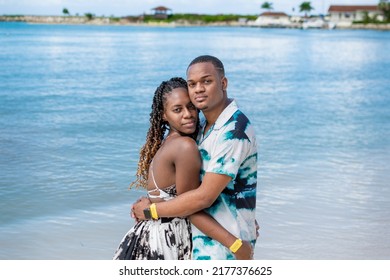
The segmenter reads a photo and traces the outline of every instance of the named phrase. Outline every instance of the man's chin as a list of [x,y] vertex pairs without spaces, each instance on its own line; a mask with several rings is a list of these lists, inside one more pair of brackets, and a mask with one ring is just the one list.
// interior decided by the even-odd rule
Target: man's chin
[[204,111],[208,109],[208,106],[207,105],[199,104],[195,106],[197,107],[196,108],[202,111]]

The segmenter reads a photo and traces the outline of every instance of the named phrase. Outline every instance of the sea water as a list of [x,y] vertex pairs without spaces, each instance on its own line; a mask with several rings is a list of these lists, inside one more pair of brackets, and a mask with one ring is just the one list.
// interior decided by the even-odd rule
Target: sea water
[[128,190],[129,183],[134,179],[140,146],[144,143],[149,120],[150,107],[154,91],[161,81],[174,76],[185,76],[186,67],[193,58],[202,54],[216,55],[224,62],[228,81],[228,95],[236,100],[255,126],[259,146],[257,219],[261,227],[255,254],[255,259],[390,259],[390,253],[390,51],[390,32],[363,30],[316,30],[209,27],[166,28],[121,26],[49,25],[0,22],[0,259],[111,259],[120,239],[133,224],[129,211],[131,203],[145,193],[140,190]]

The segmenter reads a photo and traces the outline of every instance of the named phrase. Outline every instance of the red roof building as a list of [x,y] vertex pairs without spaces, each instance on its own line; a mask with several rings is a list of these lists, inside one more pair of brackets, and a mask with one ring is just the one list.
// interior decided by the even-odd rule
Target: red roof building
[[337,5],[331,5],[329,8],[329,13],[334,12],[350,12],[374,11],[379,11],[378,6],[374,5],[353,5],[349,6]]
[[259,15],[259,16],[251,25],[255,26],[268,27],[286,27],[290,25],[291,23],[287,14],[282,12],[264,12]]
[[288,17],[288,15],[286,13],[282,12],[264,12],[260,14],[260,16],[267,17],[279,17],[277,18],[284,17]]
[[335,23],[339,23],[347,25],[351,24],[355,21],[362,21],[366,14],[370,17],[381,15],[381,12],[376,5],[330,5],[328,10],[330,17],[330,21]]

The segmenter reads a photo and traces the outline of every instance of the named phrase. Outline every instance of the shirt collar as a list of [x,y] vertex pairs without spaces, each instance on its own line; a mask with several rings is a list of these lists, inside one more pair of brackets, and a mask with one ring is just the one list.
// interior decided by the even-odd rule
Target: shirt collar
[[231,99],[231,101],[229,105],[224,109],[217,119],[214,125],[214,130],[217,130],[222,128],[225,124],[233,115],[238,109],[238,106],[235,100],[233,99]]
[[198,144],[199,144],[204,141],[213,130],[218,130],[222,128],[225,124],[233,115],[238,109],[238,105],[234,99],[230,99],[231,101],[229,105],[224,109],[217,119],[214,125],[211,126],[206,135],[204,135],[204,130],[207,123],[207,121],[203,114],[200,121],[201,125],[201,128],[199,132],[197,140]]

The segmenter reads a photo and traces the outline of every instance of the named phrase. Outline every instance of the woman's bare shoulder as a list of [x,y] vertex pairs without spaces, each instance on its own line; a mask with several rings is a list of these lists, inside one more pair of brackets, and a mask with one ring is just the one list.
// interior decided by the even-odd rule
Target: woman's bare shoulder
[[181,136],[173,139],[172,140],[170,144],[170,148],[175,150],[177,153],[182,152],[198,152],[198,148],[197,144],[195,140],[189,137],[185,136]]

